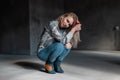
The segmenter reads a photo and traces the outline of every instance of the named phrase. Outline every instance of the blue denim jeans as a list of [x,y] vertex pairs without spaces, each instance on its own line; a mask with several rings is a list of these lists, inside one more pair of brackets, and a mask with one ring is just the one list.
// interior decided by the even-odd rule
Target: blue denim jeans
[[38,58],[44,61],[47,61],[54,62],[56,59],[60,61],[64,61],[62,60],[69,54],[70,50],[70,49],[65,48],[63,44],[58,42],[54,43],[47,47],[43,49],[39,52],[37,54]]

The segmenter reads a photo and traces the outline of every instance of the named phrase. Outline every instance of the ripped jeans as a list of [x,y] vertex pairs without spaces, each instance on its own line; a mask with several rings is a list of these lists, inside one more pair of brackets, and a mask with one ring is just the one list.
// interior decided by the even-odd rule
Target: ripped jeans
[[54,43],[43,49],[39,52],[38,51],[37,55],[40,60],[54,62],[57,58],[57,60],[62,61],[63,61],[64,58],[69,54],[70,50],[70,49],[65,48],[63,44],[58,42],[57,42],[55,43]]

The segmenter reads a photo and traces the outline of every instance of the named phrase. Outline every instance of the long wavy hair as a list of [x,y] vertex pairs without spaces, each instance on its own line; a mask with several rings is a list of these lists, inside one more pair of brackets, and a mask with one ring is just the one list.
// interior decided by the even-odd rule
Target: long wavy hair
[[[68,28],[67,31],[68,32],[77,24],[75,23],[78,19],[78,17],[75,13],[71,12],[68,12],[70,13],[66,13],[62,15],[57,18],[57,20],[60,24],[61,19],[65,17],[69,17],[68,16],[72,17],[74,21],[73,25]],[[71,38],[71,42],[73,46],[73,48],[77,48],[78,43],[80,40],[80,33],[81,32],[77,31],[73,34],[72,40]]]

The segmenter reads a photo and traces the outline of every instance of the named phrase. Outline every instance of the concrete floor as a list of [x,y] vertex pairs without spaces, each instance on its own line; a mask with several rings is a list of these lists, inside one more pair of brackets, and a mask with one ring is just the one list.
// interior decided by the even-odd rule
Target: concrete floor
[[81,51],[73,50],[75,51],[71,51],[70,55],[66,57],[67,58],[63,61],[62,65],[65,72],[66,73],[60,74],[61,73],[52,74],[48,74],[44,72],[44,62],[40,61],[36,56],[32,56],[16,55],[0,55],[0,80],[120,80],[120,52],[110,52],[86,51]]

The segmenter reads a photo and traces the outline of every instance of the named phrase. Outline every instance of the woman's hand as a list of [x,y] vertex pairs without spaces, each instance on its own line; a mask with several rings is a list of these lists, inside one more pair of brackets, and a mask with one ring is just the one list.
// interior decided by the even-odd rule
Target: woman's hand
[[79,21],[75,24],[77,25],[74,25],[70,32],[74,33],[73,34],[77,31],[80,31],[81,29],[82,23],[81,25]]
[[82,29],[81,28],[82,24],[78,23],[80,24],[76,24],[72,29],[74,29],[74,31],[78,31]]
[[65,47],[68,49],[71,49],[72,46],[71,43],[67,43],[66,45],[65,43]]

